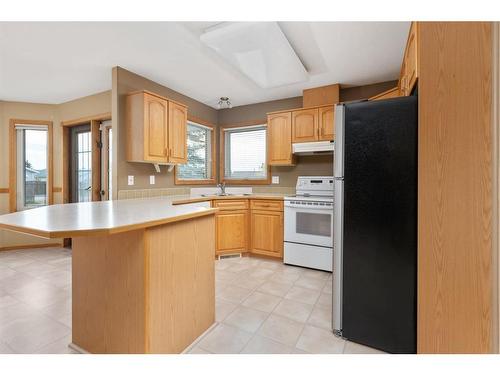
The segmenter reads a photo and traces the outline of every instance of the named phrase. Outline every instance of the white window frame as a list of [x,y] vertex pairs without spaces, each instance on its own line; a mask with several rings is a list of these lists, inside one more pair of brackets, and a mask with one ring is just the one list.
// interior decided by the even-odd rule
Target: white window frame
[[[267,124],[265,123],[255,125],[232,127],[225,127],[221,129],[221,166],[220,171],[221,181],[231,184],[246,184],[250,185],[261,184],[270,184],[271,178],[271,173],[267,158],[268,150],[268,143]],[[226,176],[226,160],[227,154],[226,135],[227,133],[242,132],[254,130],[258,130],[259,129],[266,129],[265,152],[265,177],[255,178],[232,178]]]
[[[49,126],[43,125],[15,124],[16,160],[16,183],[17,187],[16,192],[16,210],[21,211],[51,204],[49,200],[50,198],[49,189],[51,189],[50,180],[51,176],[49,176],[50,171],[49,166],[50,161],[49,150],[50,145],[49,136]],[[38,206],[25,206],[25,177],[24,173],[25,155],[25,141],[23,131],[25,130],[45,131],[47,140],[46,146],[47,158],[47,164],[46,168],[47,170],[46,193],[46,204]]]

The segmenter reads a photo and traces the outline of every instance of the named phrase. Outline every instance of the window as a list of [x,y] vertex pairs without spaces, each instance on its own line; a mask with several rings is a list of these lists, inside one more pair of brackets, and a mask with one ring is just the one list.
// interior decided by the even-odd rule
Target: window
[[223,130],[223,160],[224,164],[223,173],[224,181],[232,180],[233,183],[268,183],[269,174],[266,158],[266,135],[267,129],[265,125],[235,128],[227,128]]
[[214,175],[215,167],[215,162],[213,154],[214,150],[214,146],[213,127],[202,125],[192,122],[188,122],[187,131],[187,163],[176,166],[175,177],[175,184],[211,184],[215,183]]
[[15,181],[10,190],[10,211],[22,210],[44,206],[52,203],[51,161],[52,157],[50,151],[52,139],[51,128],[52,123],[46,122],[38,121],[31,125],[28,121],[16,120],[11,120],[11,155],[15,156],[10,168],[11,181]]

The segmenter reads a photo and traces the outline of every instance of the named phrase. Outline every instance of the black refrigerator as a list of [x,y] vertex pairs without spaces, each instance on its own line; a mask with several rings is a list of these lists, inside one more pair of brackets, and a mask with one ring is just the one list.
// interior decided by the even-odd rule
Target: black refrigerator
[[417,273],[417,178],[418,102],[417,95],[377,101],[368,101],[340,104],[335,107],[334,198],[333,325],[334,333],[348,340],[392,353],[416,353]]

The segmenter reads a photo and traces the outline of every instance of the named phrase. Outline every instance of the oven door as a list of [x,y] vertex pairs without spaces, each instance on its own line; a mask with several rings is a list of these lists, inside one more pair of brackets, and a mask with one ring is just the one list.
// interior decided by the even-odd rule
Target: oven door
[[329,203],[322,205],[318,205],[313,208],[311,204],[303,203],[285,202],[285,214],[284,221],[285,225],[284,241],[289,242],[328,247],[333,247],[333,204]]

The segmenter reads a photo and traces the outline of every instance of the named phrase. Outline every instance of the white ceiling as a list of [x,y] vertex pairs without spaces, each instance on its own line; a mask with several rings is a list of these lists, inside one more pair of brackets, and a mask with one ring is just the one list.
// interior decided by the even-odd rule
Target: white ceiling
[[215,108],[219,97],[227,95],[235,106],[302,95],[302,89],[335,83],[347,85],[361,85],[397,79],[409,27],[409,22],[280,22],[279,25],[309,73],[309,79],[304,82],[268,89],[261,88],[199,41],[199,37],[204,30],[219,22],[93,23],[12,23],[0,22],[0,100],[45,103],[59,103],[111,89],[111,67],[119,66],[132,71]]

